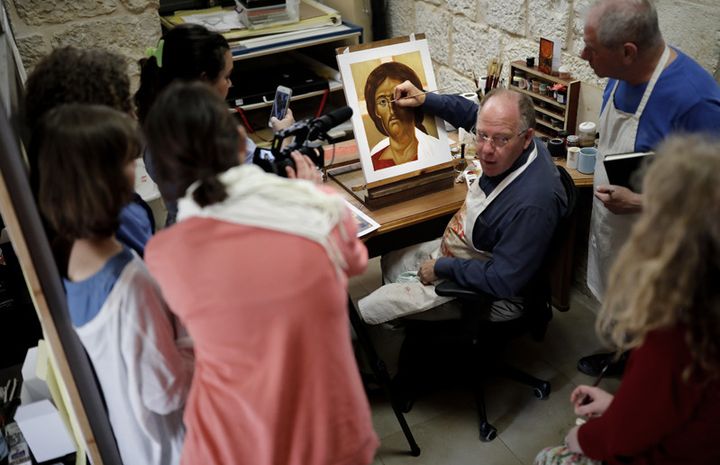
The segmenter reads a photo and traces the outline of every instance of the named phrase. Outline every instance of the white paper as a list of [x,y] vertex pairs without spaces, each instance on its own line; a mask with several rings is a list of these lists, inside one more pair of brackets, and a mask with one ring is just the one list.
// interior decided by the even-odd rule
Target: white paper
[[201,25],[212,31],[219,32],[227,32],[233,30],[244,29],[245,25],[241,22],[239,14],[233,10],[225,10],[211,13],[205,13],[183,16],[183,22]]
[[354,217],[358,226],[358,230],[357,237],[361,237],[379,228],[380,226],[377,222],[346,200],[345,201],[346,205],[347,205]]
[[15,415],[15,420],[21,431],[37,462],[42,462],[62,457],[76,451],[74,444],[58,412],[49,400],[44,400],[37,402],[19,406]]

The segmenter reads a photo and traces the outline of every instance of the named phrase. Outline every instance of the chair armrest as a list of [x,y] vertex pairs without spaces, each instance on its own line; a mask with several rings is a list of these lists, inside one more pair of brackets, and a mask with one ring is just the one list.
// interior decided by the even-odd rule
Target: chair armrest
[[454,281],[446,280],[435,286],[435,293],[440,296],[452,297],[467,301],[484,301],[491,300],[491,297],[486,293],[463,287]]

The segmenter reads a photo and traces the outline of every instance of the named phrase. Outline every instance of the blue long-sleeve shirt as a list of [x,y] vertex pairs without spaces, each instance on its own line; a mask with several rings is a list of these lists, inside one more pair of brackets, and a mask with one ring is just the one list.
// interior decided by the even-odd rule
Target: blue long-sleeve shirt
[[[482,175],[478,182],[482,190],[488,195],[511,172],[526,162],[532,150],[537,146],[538,156],[517,179],[508,186],[485,210],[474,223],[472,242],[477,249],[492,252],[492,259],[486,260],[442,257],[437,260],[434,270],[438,277],[453,280],[462,286],[479,290],[499,298],[518,297],[541,265],[559,220],[567,208],[567,197],[556,168],[544,144],[536,138],[504,174],[493,177]],[[428,94],[423,109],[444,119],[457,127],[472,128],[476,122],[477,105],[459,96]]]

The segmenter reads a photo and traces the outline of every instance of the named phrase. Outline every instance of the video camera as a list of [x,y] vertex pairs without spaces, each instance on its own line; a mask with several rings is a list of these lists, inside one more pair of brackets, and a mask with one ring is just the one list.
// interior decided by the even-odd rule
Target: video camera
[[[270,150],[257,147],[254,153],[253,163],[261,167],[264,171],[282,176],[287,176],[285,168],[289,166],[295,169],[294,162],[290,154],[297,149],[301,154],[308,156],[319,169],[324,168],[324,157],[323,142],[330,142],[327,132],[334,127],[350,118],[353,110],[349,107],[342,107],[323,116],[316,118],[299,121],[275,134]],[[294,135],[293,142],[282,148],[283,139]]]

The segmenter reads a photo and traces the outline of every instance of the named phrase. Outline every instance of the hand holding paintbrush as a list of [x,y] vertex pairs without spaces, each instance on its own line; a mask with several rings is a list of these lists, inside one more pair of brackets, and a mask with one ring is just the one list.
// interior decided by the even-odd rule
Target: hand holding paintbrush
[[394,103],[401,107],[416,107],[422,105],[425,100],[425,95],[429,93],[434,93],[443,91],[446,88],[441,88],[433,90],[427,90],[427,91],[419,89],[409,81],[405,81],[395,87],[393,91],[393,97],[388,103]]
[[583,424],[586,420],[583,418],[602,415],[609,406],[614,396],[597,387],[602,379],[607,369],[608,365],[606,365],[599,374],[592,386],[580,385],[571,394],[571,402],[574,406],[575,414],[582,418],[577,419],[576,424]]

